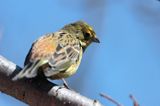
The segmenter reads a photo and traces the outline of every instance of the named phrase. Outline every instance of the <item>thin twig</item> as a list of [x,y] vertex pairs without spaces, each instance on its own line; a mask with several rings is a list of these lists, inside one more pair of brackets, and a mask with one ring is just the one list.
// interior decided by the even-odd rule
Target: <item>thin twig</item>
[[100,92],[100,96],[101,96],[110,101],[118,106],[124,106],[118,102],[108,95],[101,93]]
[[129,96],[132,101],[133,101],[133,105],[135,106],[139,106],[139,104],[136,99],[131,93]]

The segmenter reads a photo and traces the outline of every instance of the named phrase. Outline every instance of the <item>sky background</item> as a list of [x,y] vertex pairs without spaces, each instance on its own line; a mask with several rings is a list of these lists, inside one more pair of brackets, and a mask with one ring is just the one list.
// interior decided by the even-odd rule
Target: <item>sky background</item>
[[[106,106],[115,106],[111,103],[98,95],[101,92],[108,94],[121,103],[126,106],[133,106],[132,102],[129,98],[130,93],[134,95],[142,106],[160,106],[160,65],[160,2],[157,0],[33,0],[0,0],[0,54],[22,67],[26,55],[33,41],[40,37],[42,35],[50,32],[54,32],[60,29],[66,24],[79,20],[83,20],[90,24],[95,30],[101,42],[100,44],[93,44],[88,48],[84,54],[82,62],[76,74],[68,79],[67,80],[71,88],[80,93],[90,98],[99,100],[103,104]],[[3,106],[28,106],[27,105],[7,95],[0,93],[0,105]],[[53,82],[61,84],[61,81],[53,81]]]

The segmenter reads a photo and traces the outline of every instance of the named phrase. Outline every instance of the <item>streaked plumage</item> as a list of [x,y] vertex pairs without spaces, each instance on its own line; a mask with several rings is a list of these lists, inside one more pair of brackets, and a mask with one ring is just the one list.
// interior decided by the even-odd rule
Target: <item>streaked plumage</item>
[[53,79],[57,79],[66,78],[74,74],[79,66],[83,53],[88,45],[92,42],[98,42],[99,44],[99,40],[96,37],[96,35],[92,28],[86,23],[81,21],[77,21],[79,22],[72,23],[65,26],[60,30],[54,33],[47,34],[41,37],[33,43],[31,48],[26,58],[25,63],[24,69],[13,78],[13,80],[15,80],[20,79],[25,77],[28,78],[32,78],[36,76],[40,72],[38,71],[42,71],[45,77]]

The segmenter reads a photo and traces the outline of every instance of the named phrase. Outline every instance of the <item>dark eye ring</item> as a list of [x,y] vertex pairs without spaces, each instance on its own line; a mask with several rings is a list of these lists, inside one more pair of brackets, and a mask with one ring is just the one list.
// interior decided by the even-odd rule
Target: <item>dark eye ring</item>
[[90,33],[85,33],[85,38],[87,41],[90,37]]

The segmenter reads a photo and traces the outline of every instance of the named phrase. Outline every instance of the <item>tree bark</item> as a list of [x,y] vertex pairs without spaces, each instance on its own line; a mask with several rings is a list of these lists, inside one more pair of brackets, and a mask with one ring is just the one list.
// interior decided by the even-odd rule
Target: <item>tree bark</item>
[[77,93],[76,92],[57,85],[48,81],[49,80],[39,78],[29,79],[25,79],[13,82],[11,79],[14,76],[21,70],[21,68],[15,64],[10,61],[6,59],[2,56],[0,56],[0,91],[17,99],[31,106],[101,106],[103,105],[99,102],[95,100],[92,100]]

